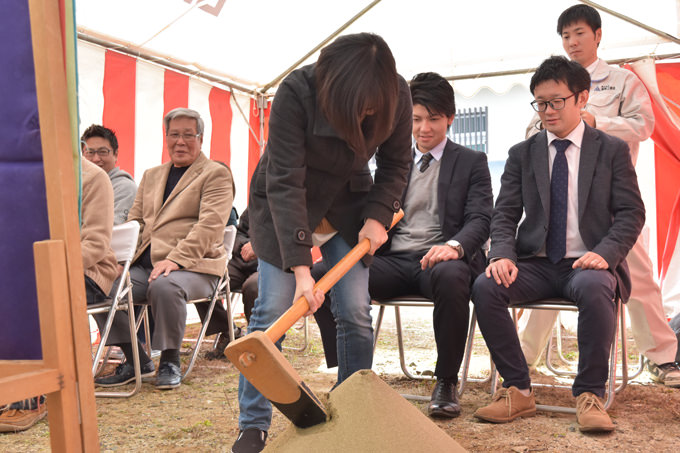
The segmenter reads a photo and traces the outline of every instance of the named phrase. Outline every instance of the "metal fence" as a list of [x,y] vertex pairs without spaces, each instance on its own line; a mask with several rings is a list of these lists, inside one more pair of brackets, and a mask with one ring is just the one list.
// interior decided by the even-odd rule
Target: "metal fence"
[[478,151],[488,153],[488,107],[461,109],[457,110],[453,124],[449,131],[449,138],[459,144]]

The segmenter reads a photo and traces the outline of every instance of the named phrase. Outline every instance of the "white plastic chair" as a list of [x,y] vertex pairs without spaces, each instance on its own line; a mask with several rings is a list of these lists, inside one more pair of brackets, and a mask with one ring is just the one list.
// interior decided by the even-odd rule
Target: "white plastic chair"
[[[141,376],[137,340],[137,332],[138,324],[135,319],[132,295],[132,284],[129,273],[130,265],[136,249],[140,227],[138,222],[128,222],[113,227],[111,246],[118,262],[123,264],[123,270],[117,285],[114,297],[98,304],[88,305],[87,310],[88,315],[101,314],[107,313],[107,317],[103,331],[100,335],[100,341],[93,359],[92,371],[93,375],[97,375],[97,370],[109,335],[115,314],[118,310],[126,310],[128,314],[130,335],[133,354],[133,363],[135,374],[135,387],[127,392],[95,392],[95,396],[110,397],[130,397],[137,393],[141,387]],[[140,323],[144,316],[144,311]]]
[[[182,375],[182,379],[186,378],[193,368],[198,357],[200,346],[203,341],[217,300],[227,300],[227,320],[229,328],[230,339],[234,340],[233,323],[229,300],[229,279],[227,269],[227,265],[225,262],[225,269],[223,274],[220,278],[216,287],[211,296],[188,301],[187,303],[192,304],[209,302],[209,307],[207,311],[197,338],[190,340],[184,339],[187,341],[195,342],[191,355],[191,359],[187,368]],[[224,244],[227,254],[227,263],[231,258],[237,230],[235,226],[231,225],[224,228]]]

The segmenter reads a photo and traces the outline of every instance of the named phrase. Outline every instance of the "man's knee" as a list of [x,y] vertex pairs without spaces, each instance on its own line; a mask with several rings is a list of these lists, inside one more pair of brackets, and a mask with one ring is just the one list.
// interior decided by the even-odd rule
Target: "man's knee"
[[486,277],[485,273],[482,273],[476,277],[472,286],[471,294],[471,298],[476,307],[480,302],[481,303],[494,297],[499,285],[497,285],[493,278]]
[[583,299],[591,298],[595,295],[599,295],[611,301],[614,297],[616,288],[616,279],[610,272],[602,270],[581,270],[576,273],[573,278],[571,283],[573,296],[576,302]]
[[161,275],[150,283],[147,290],[147,296],[149,303],[153,305],[159,301],[164,304],[171,303],[172,301],[176,301],[176,303],[186,303],[186,298],[184,289],[179,285],[177,281],[169,276],[163,276]]
[[451,260],[438,263],[431,269],[431,281],[434,289],[436,290],[437,286],[442,285],[448,288],[469,288],[471,277],[469,266],[464,262],[456,260]]

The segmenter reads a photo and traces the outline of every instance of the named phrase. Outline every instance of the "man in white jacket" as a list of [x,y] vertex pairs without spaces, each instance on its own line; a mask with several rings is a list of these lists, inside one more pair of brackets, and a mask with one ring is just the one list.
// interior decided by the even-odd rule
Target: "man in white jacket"
[[[636,163],[640,142],[648,139],[654,128],[654,117],[649,96],[641,81],[630,71],[613,66],[598,58],[597,51],[602,36],[601,19],[596,9],[586,5],[575,5],[565,10],[558,19],[557,30],[562,39],[563,47],[569,58],[585,67],[591,75],[591,86],[588,103],[580,116],[589,125],[623,140],[629,145],[632,161]],[[677,346],[676,338],[665,317],[660,290],[654,279],[652,263],[640,236],[627,258],[632,282],[632,291],[627,305],[634,337],[638,348],[648,359],[648,370],[656,381],[671,387],[680,387],[680,369],[675,361]],[[552,329],[557,312],[545,311],[532,311],[525,314],[520,321],[520,339],[527,362],[535,365],[541,355]],[[527,136],[537,133],[542,127],[537,115],[527,130]]]

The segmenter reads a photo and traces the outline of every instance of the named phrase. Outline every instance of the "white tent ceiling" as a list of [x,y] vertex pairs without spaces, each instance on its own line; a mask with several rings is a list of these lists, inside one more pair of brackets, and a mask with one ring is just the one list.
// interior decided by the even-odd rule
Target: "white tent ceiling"
[[[76,22],[80,33],[105,39],[143,53],[166,57],[170,60],[238,83],[248,88],[259,89],[273,81],[299,59],[370,4],[376,4],[342,33],[368,31],[382,35],[393,50],[399,71],[406,79],[421,71],[434,71],[448,77],[535,67],[550,54],[563,54],[560,40],[555,31],[557,16],[577,0],[482,0],[472,1],[438,0],[343,0],[339,1],[309,0],[76,0]],[[608,60],[680,53],[679,45],[601,11],[604,26],[600,56]],[[612,9],[673,36],[678,36],[678,0],[598,0],[598,4]],[[490,79],[456,82],[457,89],[466,91],[495,83]],[[317,55],[311,55],[306,62],[314,61]]]

